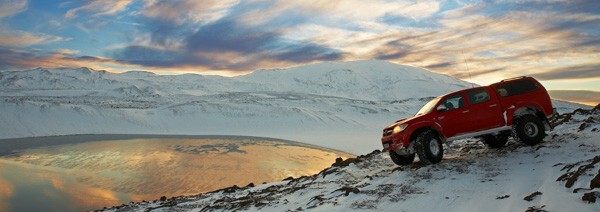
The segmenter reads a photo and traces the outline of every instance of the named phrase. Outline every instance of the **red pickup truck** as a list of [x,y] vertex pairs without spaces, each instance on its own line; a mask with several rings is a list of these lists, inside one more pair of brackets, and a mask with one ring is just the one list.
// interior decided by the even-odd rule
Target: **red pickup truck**
[[538,81],[531,77],[520,77],[505,80],[486,86],[467,89],[451,93],[435,98],[423,106],[414,117],[397,121],[383,130],[383,136],[381,140],[385,151],[388,151],[393,162],[399,165],[407,165],[412,163],[416,153],[424,164],[434,164],[440,162],[443,156],[443,142],[473,137],[482,138],[485,144],[491,148],[499,148],[504,146],[511,135],[516,139],[528,145],[535,145],[541,142],[545,136],[545,130],[551,128],[548,120],[555,114],[549,95],[546,90]]

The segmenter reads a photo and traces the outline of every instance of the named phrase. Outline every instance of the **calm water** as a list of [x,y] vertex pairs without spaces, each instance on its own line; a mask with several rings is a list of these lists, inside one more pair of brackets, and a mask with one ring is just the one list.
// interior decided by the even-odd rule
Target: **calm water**
[[168,197],[201,193],[233,185],[244,186],[252,182],[256,184],[275,181],[291,176],[297,177],[316,173],[331,165],[337,157],[351,157],[345,153],[300,143],[266,138],[210,136],[141,136],[119,135],[85,135],[81,136],[67,136],[0,140],[0,211],[75,211],[97,209],[107,206],[118,205],[132,201],[154,200],[164,196]]

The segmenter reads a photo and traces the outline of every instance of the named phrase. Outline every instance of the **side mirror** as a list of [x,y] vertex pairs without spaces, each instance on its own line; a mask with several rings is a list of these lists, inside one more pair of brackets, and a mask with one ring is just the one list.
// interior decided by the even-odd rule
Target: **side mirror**
[[440,104],[436,109],[437,112],[442,112],[447,111],[447,109],[445,105],[444,104]]

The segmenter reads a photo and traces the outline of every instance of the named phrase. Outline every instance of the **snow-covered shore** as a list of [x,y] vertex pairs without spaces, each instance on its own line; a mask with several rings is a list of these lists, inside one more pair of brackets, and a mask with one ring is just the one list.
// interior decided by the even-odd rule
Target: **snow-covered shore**
[[438,164],[425,166],[418,162],[408,166],[400,167],[393,164],[387,154],[376,151],[369,154],[346,160],[340,160],[318,174],[255,186],[251,185],[242,188],[235,186],[207,193],[183,197],[173,197],[147,202],[133,203],[104,209],[111,211],[235,211],[239,210],[258,211],[339,211],[366,210],[389,211],[600,211],[600,164],[600,105],[593,110],[578,110],[574,113],[562,116],[560,120],[561,124],[554,128],[540,145],[525,146],[510,139],[506,147],[499,149],[488,149],[480,142],[473,140],[459,140],[448,146],[444,160]]

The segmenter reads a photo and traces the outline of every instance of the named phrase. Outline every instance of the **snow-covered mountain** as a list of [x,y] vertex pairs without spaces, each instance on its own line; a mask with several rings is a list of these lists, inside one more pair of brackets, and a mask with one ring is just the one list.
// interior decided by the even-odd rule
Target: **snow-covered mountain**
[[483,144],[474,140],[459,140],[447,146],[444,160],[438,164],[425,166],[418,161],[408,166],[399,167],[392,163],[388,154],[375,151],[369,154],[345,160],[339,159],[330,167],[317,174],[294,179],[288,178],[278,182],[257,185],[251,184],[243,187],[235,186],[192,196],[164,197],[150,202],[146,201],[107,208],[107,211],[302,211],[350,211],[359,210],[388,211],[591,211],[600,211],[600,132],[600,105],[592,110],[579,109],[572,113],[562,115],[558,120],[558,124],[539,145],[525,146],[510,139],[506,147],[499,149],[489,149]]
[[0,138],[77,134],[211,134],[271,137],[294,140],[360,154],[379,148],[380,130],[396,120],[412,116],[426,101],[441,94],[470,87],[469,83],[419,68],[380,61],[371,60],[350,62],[329,62],[275,70],[260,70],[244,76],[232,77],[206,76],[193,74],[175,75],[157,75],[147,72],[128,72],[119,74],[85,68],[73,69],[52,69],[40,68],[23,71],[0,72]]

